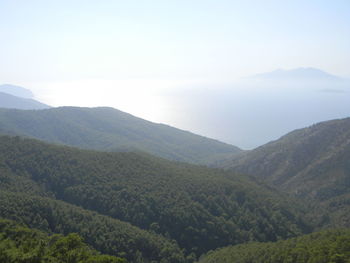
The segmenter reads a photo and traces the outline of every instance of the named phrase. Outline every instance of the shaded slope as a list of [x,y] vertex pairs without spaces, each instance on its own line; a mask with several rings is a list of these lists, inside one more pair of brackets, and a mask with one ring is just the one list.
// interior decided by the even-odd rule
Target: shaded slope
[[83,148],[112,151],[144,151],[167,159],[197,163],[205,163],[226,157],[231,156],[240,151],[239,148],[211,139],[200,136],[165,125],[153,123],[133,116],[129,114],[110,108],[91,108],[64,107],[38,111],[0,110],[0,132],[10,134],[15,134],[28,136],[55,143],[60,143]]
[[186,254],[195,253],[197,256],[211,249],[230,244],[235,244],[251,240],[270,241],[297,235],[310,230],[302,218],[303,211],[296,204],[270,189],[256,184],[246,177],[198,166],[175,163],[144,154],[130,153],[105,153],[73,149],[68,147],[49,145],[33,140],[5,137],[0,137],[0,165],[3,190],[15,192],[25,192],[59,199],[133,224],[176,240],[180,246],[186,250]]
[[2,92],[0,92],[0,108],[18,109],[27,110],[32,110],[37,109],[35,110],[42,109],[47,109],[51,107],[47,105],[32,99],[24,98],[19,97]]
[[317,263],[342,262],[350,262],[350,255],[349,251],[350,247],[350,229],[339,229],[337,230],[329,230],[315,233],[274,243],[253,243],[228,247],[211,252],[199,261],[201,263],[259,263],[274,263],[278,262],[285,263],[289,262],[308,263],[313,262]]

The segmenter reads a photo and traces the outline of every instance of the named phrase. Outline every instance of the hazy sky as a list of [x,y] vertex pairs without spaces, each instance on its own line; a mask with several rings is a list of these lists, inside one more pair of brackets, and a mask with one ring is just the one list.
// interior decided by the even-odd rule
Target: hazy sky
[[154,121],[172,123],[166,111],[167,103],[162,99],[165,94],[176,89],[191,89],[205,87],[214,89],[232,82],[238,78],[279,68],[293,68],[308,66],[322,69],[336,75],[350,76],[350,0],[244,0],[239,1],[227,0],[127,0],[0,0],[0,83],[18,84],[30,89],[43,101],[54,106],[65,105],[93,106],[108,105]]

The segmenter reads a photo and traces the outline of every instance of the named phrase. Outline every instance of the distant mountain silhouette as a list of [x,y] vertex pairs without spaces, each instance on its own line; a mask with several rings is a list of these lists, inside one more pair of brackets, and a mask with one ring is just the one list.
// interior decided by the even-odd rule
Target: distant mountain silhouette
[[19,109],[25,110],[44,109],[50,108],[51,107],[47,105],[32,99],[18,97],[13,95],[2,92],[0,92],[0,108]]
[[304,80],[302,81],[309,80],[321,80],[340,81],[344,79],[328,73],[319,69],[308,67],[310,68],[299,68],[288,70],[278,69],[271,72],[263,73],[251,76],[248,79],[274,80],[286,80],[290,81],[293,80]]
[[2,84],[4,85],[0,85],[0,92],[2,92],[19,97],[23,98],[32,99],[34,96],[34,94],[29,90],[19,86],[8,84]]

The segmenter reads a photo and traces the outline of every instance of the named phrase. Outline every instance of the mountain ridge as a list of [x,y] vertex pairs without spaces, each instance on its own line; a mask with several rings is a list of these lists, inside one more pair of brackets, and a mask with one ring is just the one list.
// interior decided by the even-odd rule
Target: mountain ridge
[[10,110],[0,109],[0,132],[11,135],[12,134],[31,137],[54,143],[59,143],[82,148],[109,151],[143,151],[172,160],[205,164],[222,158],[231,156],[241,151],[238,147],[227,144],[166,125],[155,123],[138,118],[132,115],[109,107],[90,108],[74,107],[60,107],[36,111],[32,111]]
[[1,85],[0,86],[0,92],[2,92],[18,97],[22,98],[33,99],[34,97],[34,95],[31,90],[24,88],[20,86],[9,84],[3,84]]
[[350,164],[348,160],[350,157],[350,118],[341,119],[332,120],[315,124],[306,128],[296,130],[287,134],[279,139],[237,156],[237,158],[226,163],[222,166],[237,172],[246,173],[254,176],[258,179],[275,187],[281,191],[287,192],[303,199],[311,199],[333,212],[328,215],[335,218],[339,225],[350,226],[350,222],[348,216],[350,197]]

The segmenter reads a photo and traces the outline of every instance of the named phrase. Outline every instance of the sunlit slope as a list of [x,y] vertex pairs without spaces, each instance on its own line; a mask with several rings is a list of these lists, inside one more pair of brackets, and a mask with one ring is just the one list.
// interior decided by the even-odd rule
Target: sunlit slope
[[92,108],[63,107],[37,111],[5,110],[0,110],[0,132],[8,134],[17,134],[32,137],[50,142],[64,144],[89,149],[93,149],[111,151],[142,151],[150,153],[154,155],[172,160],[206,164],[219,159],[232,156],[241,150],[237,147],[181,130],[169,126],[150,122],[112,108]]
[[38,263],[45,262],[66,262],[105,263],[126,263],[126,260],[112,256],[102,255],[85,244],[80,236],[76,234],[69,234],[68,236],[56,235],[49,236],[46,234],[37,230],[30,229],[24,226],[18,224],[12,221],[0,219],[0,261],[3,263],[27,263],[34,262]]
[[[95,213],[61,201],[54,200],[54,197],[48,198],[17,192],[10,192],[2,189],[0,192],[0,211],[1,217],[13,220],[19,223],[23,223],[33,228],[39,229],[47,233],[57,233],[61,234],[78,233],[91,246],[100,252],[121,257],[126,259],[131,262],[153,262],[151,261],[170,263],[181,263],[185,261],[183,253],[176,243],[159,235],[142,230],[125,222]],[[20,182],[20,177],[16,179]]]

